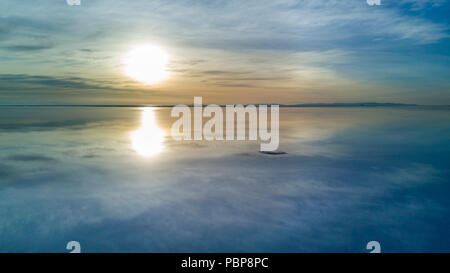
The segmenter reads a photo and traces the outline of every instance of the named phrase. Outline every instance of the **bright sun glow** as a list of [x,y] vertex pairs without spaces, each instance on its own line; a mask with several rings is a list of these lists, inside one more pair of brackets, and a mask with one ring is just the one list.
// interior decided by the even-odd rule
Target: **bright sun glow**
[[141,155],[146,157],[154,155],[162,151],[163,147],[164,133],[157,125],[153,108],[144,108],[142,114],[142,124],[140,128],[136,131],[132,132],[131,136],[131,140],[132,146],[135,151]]
[[125,58],[125,73],[130,77],[138,81],[148,84],[153,84],[161,81],[167,78],[168,74],[166,67],[169,61],[169,56],[165,51],[158,47],[151,45],[143,45],[132,50]]

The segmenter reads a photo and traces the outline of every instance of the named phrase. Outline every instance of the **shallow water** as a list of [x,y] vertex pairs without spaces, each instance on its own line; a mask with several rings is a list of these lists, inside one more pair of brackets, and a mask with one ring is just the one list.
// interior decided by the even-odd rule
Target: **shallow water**
[[[80,241],[83,252],[162,252],[367,252],[366,245],[371,240],[379,241],[383,252],[450,251],[450,198],[449,162],[450,109],[425,107],[348,107],[280,108],[280,150],[288,154],[268,155],[259,153],[259,143],[254,141],[213,142],[175,141],[169,136],[171,124],[176,120],[170,117],[170,108],[26,107],[0,107],[0,252],[66,252],[66,242]],[[161,138],[147,143],[144,139],[153,132],[160,132]],[[155,119],[150,123],[144,121],[146,112],[151,112]]]

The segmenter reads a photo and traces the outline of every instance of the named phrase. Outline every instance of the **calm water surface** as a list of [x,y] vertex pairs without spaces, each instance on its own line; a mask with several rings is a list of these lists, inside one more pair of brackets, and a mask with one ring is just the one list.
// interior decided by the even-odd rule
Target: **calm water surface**
[[66,252],[66,243],[73,240],[81,242],[83,252],[122,252],[126,251],[155,252],[366,252],[367,241],[380,241],[383,252],[450,251],[450,172],[450,108],[400,107],[284,108],[280,109],[280,150],[288,153],[283,155],[259,154],[259,142],[177,142],[170,137],[170,128],[175,119],[170,118],[170,108],[8,107],[0,107],[0,252]]

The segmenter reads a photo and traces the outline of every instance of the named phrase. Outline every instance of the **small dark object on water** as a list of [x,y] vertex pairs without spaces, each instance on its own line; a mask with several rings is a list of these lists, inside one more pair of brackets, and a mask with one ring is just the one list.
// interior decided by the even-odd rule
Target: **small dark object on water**
[[260,151],[260,153],[271,155],[278,155],[287,154],[286,152],[278,151]]

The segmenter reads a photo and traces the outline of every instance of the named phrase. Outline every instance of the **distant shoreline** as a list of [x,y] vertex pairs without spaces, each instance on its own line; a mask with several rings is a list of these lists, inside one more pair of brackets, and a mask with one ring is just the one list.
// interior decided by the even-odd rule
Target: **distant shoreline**
[[[279,104],[280,107],[285,108],[292,108],[315,107],[450,107],[450,105],[424,105],[414,104],[392,103],[361,102],[363,103],[319,103],[297,104]],[[166,105],[136,104],[124,105],[116,104],[118,105],[96,104],[53,104],[27,105],[0,105],[0,107],[91,107],[108,108],[106,107],[115,108],[121,108],[119,107],[128,108],[153,107],[173,107],[177,105]],[[227,105],[224,104],[219,106],[223,107]],[[189,106],[190,107],[194,106],[191,103]],[[254,104],[257,105],[265,105],[263,104]]]

